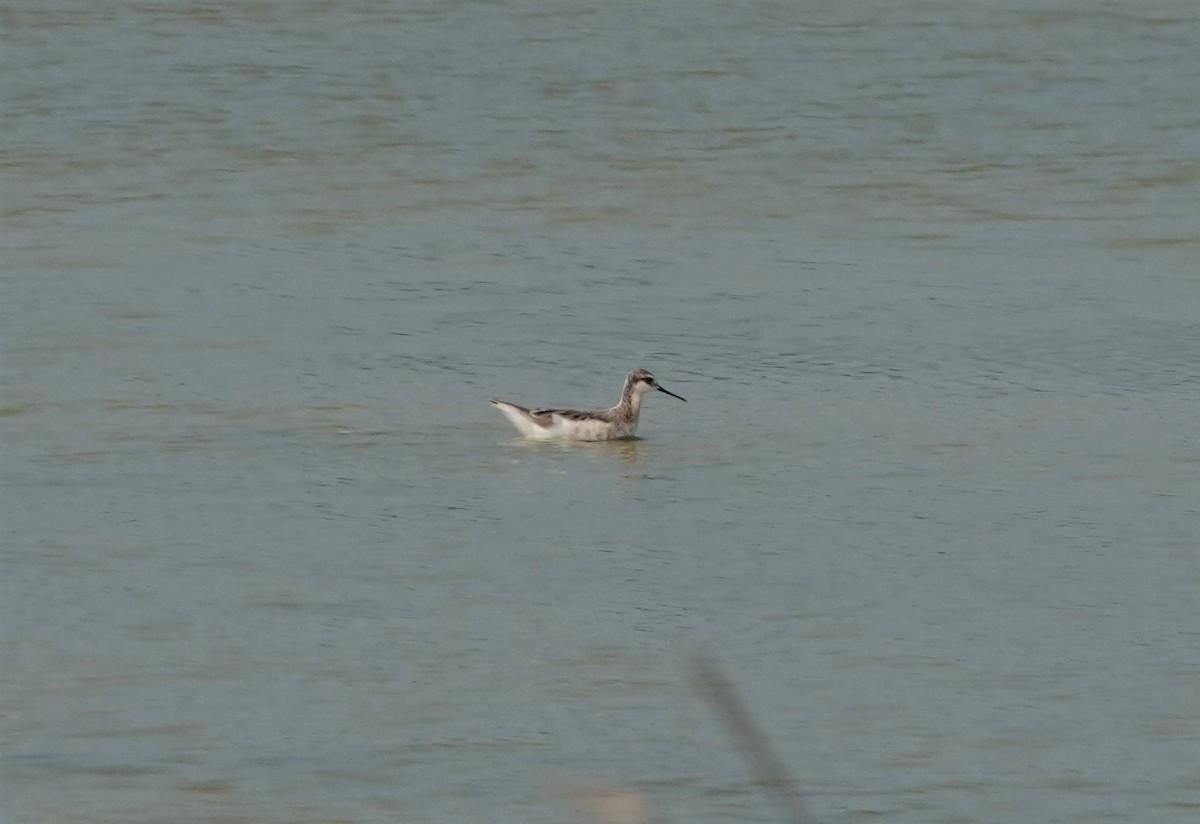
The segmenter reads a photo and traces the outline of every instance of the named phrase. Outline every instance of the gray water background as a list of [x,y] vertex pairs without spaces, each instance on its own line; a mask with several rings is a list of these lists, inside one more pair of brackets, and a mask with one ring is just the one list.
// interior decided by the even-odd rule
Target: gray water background
[[[610,782],[652,795],[674,821],[775,821],[716,721],[688,689],[683,655],[700,648],[718,656],[825,822],[1188,822],[1200,811],[1200,441],[1200,9],[1193,2],[296,2],[131,3],[98,1],[0,5],[2,574],[0,578],[0,817],[6,822],[578,822],[554,797],[564,782]],[[651,397],[638,442],[568,447],[524,444],[485,399],[607,406],[631,367],[645,366],[690,403]]]

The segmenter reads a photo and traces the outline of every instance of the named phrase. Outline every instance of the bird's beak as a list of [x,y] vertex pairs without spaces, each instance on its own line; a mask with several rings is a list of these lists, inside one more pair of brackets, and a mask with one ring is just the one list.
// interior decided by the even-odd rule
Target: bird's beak
[[676,398],[687,403],[686,399],[678,395],[667,390],[660,385],[656,385],[657,390],[664,393]]

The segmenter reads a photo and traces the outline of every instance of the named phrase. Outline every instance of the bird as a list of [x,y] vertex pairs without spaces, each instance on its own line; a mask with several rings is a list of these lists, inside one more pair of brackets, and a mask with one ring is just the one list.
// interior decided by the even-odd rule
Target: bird
[[640,368],[627,373],[619,402],[608,409],[590,410],[547,408],[529,408],[496,398],[489,399],[526,438],[538,440],[602,441],[634,438],[638,426],[643,394],[656,390],[686,402],[684,398],[663,388],[649,371]]

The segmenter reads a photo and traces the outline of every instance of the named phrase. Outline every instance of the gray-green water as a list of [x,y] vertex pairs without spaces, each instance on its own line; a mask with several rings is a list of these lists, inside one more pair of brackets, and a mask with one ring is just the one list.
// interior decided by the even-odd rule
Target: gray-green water
[[[609,781],[652,794],[675,821],[774,821],[718,726],[686,688],[681,656],[700,647],[719,656],[826,822],[1186,822],[1200,806],[1200,555],[1200,325],[1200,13],[1192,2],[339,3],[24,3],[0,7],[3,509],[0,590],[0,812],[11,822],[561,822],[578,820],[552,798],[564,781]],[[629,368],[644,365],[691,403],[651,397],[639,442],[571,447],[524,444],[485,401],[494,393],[534,403],[608,404]]]

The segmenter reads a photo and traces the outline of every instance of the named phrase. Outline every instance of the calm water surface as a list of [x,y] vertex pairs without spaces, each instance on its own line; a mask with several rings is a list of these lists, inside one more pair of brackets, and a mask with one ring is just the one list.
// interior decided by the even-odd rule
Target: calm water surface
[[[1193,2],[373,3],[23,3],[0,8],[2,258],[0,811],[7,822],[564,822],[581,820],[554,799],[564,782],[613,782],[653,796],[673,821],[773,821],[772,811],[684,677],[683,655],[702,648],[720,657],[825,822],[1191,822],[1200,810],[1200,555],[1200,222],[1200,12]],[[651,397],[639,442],[572,446],[523,444],[485,398],[607,406],[631,367],[645,366],[691,403]]]

